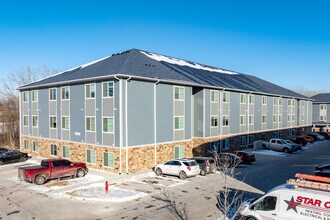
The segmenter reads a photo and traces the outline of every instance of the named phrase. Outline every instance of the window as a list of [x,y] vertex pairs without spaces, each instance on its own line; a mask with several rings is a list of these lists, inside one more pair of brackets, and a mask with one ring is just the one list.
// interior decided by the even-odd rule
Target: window
[[38,91],[37,90],[33,90],[32,93],[32,102],[37,102],[38,100]]
[[320,116],[320,121],[327,121],[327,117],[325,116]]
[[242,104],[246,104],[246,94],[240,94],[240,103]]
[[228,150],[229,148],[229,139],[224,139],[226,140],[222,140],[222,149],[224,150]]
[[276,123],[277,123],[277,115],[275,113],[273,116],[273,122]]
[[282,140],[283,136],[283,132],[281,131],[279,131],[279,138],[281,138]]
[[50,128],[56,128],[56,116],[50,116]]
[[272,211],[276,209],[276,207],[277,197],[272,196],[268,196],[266,197],[257,203],[255,205],[255,210],[266,211]]
[[175,146],[174,153],[174,158],[177,159],[184,158],[184,151],[185,147],[183,146]]
[[292,104],[292,100],[290,98],[288,101],[288,106],[291,106]]
[[249,125],[253,125],[254,123],[254,117],[255,116],[251,115],[249,117]]
[[245,125],[246,123],[246,116],[245,115],[241,115],[240,118],[240,125]]
[[283,104],[283,99],[281,98],[279,98],[279,106],[282,106]]
[[108,117],[110,118],[103,118],[103,132],[112,133],[114,132],[114,121],[113,117]]
[[95,98],[95,84],[86,84],[85,88],[86,88],[85,92],[86,91],[85,97],[88,98]]
[[223,118],[223,126],[229,126],[229,116],[228,115],[224,115]]
[[54,101],[52,100],[56,100],[56,88],[52,88],[50,89],[49,90],[49,100]]
[[22,93],[23,97],[23,102],[28,102],[28,92],[24,92]]
[[28,126],[28,116],[27,115],[23,115],[23,126]]
[[327,109],[327,105],[325,104],[321,104],[320,107],[321,110],[326,110]]
[[184,121],[184,116],[175,116],[175,128],[176,130],[180,130],[184,129],[185,126],[184,125],[185,119]]
[[275,97],[273,97],[273,105],[276,106],[277,106],[277,98]]
[[53,156],[57,156],[57,145],[53,144],[50,145],[51,149],[51,153],[49,153]]
[[86,131],[95,131],[95,117],[86,117]]
[[62,87],[61,90],[61,94],[62,100],[68,100],[69,98],[69,88],[67,85],[66,87]]
[[103,97],[113,97],[113,82],[106,82],[102,84],[103,86]]
[[254,144],[254,135],[250,135],[249,138],[249,144]]
[[24,140],[24,148],[25,150],[29,150],[29,141],[28,140]]
[[262,133],[261,138],[261,140],[266,140],[267,138],[266,134],[264,133]]
[[87,150],[87,157],[86,159],[87,163],[95,164],[96,162],[96,151],[94,150]]
[[229,92],[224,92],[223,95],[223,101],[224,103],[228,103],[230,98],[230,96]]
[[302,108],[306,107],[305,106],[305,102],[303,100],[302,102],[301,105],[302,103]]
[[[277,134],[279,134],[277,132],[273,132],[273,136],[272,134],[273,138],[277,138]],[[273,139],[273,141],[274,141],[274,140]]]
[[262,124],[266,124],[267,118],[268,117],[264,114],[263,116],[262,114]]
[[106,167],[114,168],[114,154],[112,153],[107,153],[105,152],[103,156],[103,165]]
[[213,90],[212,89],[210,94],[211,96],[211,102],[216,102],[217,103],[219,99],[218,95],[219,97],[219,95],[218,91]]
[[174,99],[177,100],[184,100],[184,87],[174,87],[175,92],[175,96]]
[[295,120],[295,115],[293,115],[291,117],[293,123]]
[[39,148],[39,143],[34,141],[33,142],[33,150],[34,152],[38,152]]
[[32,117],[32,126],[34,127],[38,127],[38,116],[34,115]]
[[304,114],[301,115],[301,120],[304,121]]
[[253,95],[249,95],[249,104],[254,104],[255,100],[255,96]]
[[279,117],[279,123],[283,122],[282,121],[282,115],[277,116]]
[[211,127],[217,127],[218,125],[218,116],[211,116]]
[[287,121],[290,122],[291,122],[291,115],[287,115]]
[[241,136],[240,139],[240,145],[241,147],[245,147],[246,145],[246,137],[245,136]]
[[68,146],[63,146],[62,150],[63,148],[63,156],[62,154],[63,158],[65,158],[69,159],[70,157],[70,147]]
[[62,119],[62,129],[66,129],[66,130],[70,129],[70,121],[69,117],[65,116],[63,116]]
[[266,96],[262,96],[262,105],[266,105],[267,103],[267,97]]

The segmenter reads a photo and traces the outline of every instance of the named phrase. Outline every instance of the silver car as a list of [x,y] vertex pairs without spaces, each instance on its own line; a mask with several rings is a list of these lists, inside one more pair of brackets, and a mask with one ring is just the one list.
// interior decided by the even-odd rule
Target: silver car
[[175,159],[166,162],[163,164],[157,164],[153,169],[155,173],[159,176],[164,174],[177,176],[181,179],[185,179],[188,177],[195,176],[199,174],[200,172],[200,168],[198,164],[197,164],[195,160],[187,159]]

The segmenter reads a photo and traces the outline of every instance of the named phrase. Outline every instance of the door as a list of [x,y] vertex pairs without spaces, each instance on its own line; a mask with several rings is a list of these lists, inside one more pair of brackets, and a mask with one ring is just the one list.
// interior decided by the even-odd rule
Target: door
[[71,167],[71,162],[66,160],[64,160],[60,162],[61,170],[61,176],[70,176],[75,175],[76,169],[76,167],[75,169],[72,165]]
[[177,175],[178,176],[180,172],[181,168],[181,163],[178,161],[173,161],[173,164],[171,168],[171,171],[173,175]]
[[162,172],[165,174],[172,174],[172,170],[173,164],[174,161],[169,161],[165,163],[163,167]]
[[61,177],[62,173],[62,170],[60,161],[54,161],[52,162],[52,166],[51,170],[52,170],[51,174],[51,178],[57,178]]
[[259,219],[279,220],[278,214],[278,210],[279,202],[278,196],[273,195],[271,196],[267,196],[263,198],[254,204],[253,208],[255,213],[255,216]]

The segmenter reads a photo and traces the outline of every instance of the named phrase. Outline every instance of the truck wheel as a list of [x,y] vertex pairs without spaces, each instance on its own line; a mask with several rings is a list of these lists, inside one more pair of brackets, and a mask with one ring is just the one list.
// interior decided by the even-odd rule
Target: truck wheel
[[187,174],[183,171],[180,171],[179,176],[179,178],[183,180],[187,178]]
[[85,171],[82,169],[78,169],[76,175],[76,177],[80,178],[85,176]]
[[200,172],[201,177],[202,176],[205,176],[206,175],[206,171],[202,169]]
[[285,153],[289,153],[289,149],[288,148],[284,148],[283,151]]
[[247,220],[256,220],[256,219],[252,217],[248,217],[248,218],[245,219]]
[[25,162],[27,160],[23,157],[21,157],[20,160],[20,162]]
[[40,185],[44,184],[46,182],[46,178],[42,175],[38,175],[37,177],[36,175],[34,182],[36,183],[34,184]]
[[162,174],[163,174],[161,169],[159,168],[157,168],[155,173],[156,173],[157,176],[162,176]]

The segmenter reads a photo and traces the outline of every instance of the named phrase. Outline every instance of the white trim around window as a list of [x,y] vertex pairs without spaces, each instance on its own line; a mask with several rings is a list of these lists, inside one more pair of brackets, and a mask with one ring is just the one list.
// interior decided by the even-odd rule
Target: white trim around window
[[254,115],[249,115],[249,125],[254,125]]
[[28,93],[29,95],[28,91],[23,91],[25,92],[22,92],[23,99],[23,103],[27,103],[29,100],[29,98]]
[[[210,120],[211,128],[215,128],[218,127],[219,124],[218,115],[211,115]],[[211,125],[214,124],[216,125]]]
[[[95,116],[86,116],[85,119],[85,131],[88,132],[96,132],[96,123]],[[89,127],[91,128],[87,129],[87,123],[88,125],[87,120],[90,119],[90,120],[89,124],[90,123]],[[93,124],[91,123],[92,122],[91,119],[93,119]],[[93,125],[93,127],[91,126]]]
[[266,124],[267,122],[267,114],[262,114],[261,120],[262,124]]
[[241,126],[246,125],[246,115],[240,115],[240,124]]
[[[33,128],[37,128],[38,126],[38,115],[32,115],[32,126]],[[36,122],[35,120],[36,118]]]
[[[57,119],[56,115],[50,115],[49,118],[49,128],[52,129],[57,129]],[[51,118],[55,118],[55,125],[53,128],[51,125]]]
[[38,102],[38,90],[32,90],[31,92],[31,96],[32,102]]
[[230,101],[230,93],[228,92],[223,92],[223,103],[229,103]]
[[56,101],[57,99],[57,88],[49,88],[48,92],[49,90],[49,101]]
[[[96,160],[97,160],[96,157],[96,150],[88,149],[86,149],[86,163],[89,164],[96,164]],[[88,161],[88,151],[89,153],[93,152],[94,153],[94,157],[90,157],[93,155],[89,155],[90,161]],[[94,159],[95,160],[93,163],[92,159]]]
[[185,99],[185,87],[179,86],[174,86],[173,93],[174,91],[174,100],[179,101],[184,101]]
[[23,115],[23,127],[28,127],[29,125],[29,119],[28,115]]
[[219,99],[219,91],[215,90],[210,90],[210,99],[211,103],[218,103]]
[[[184,115],[180,116],[174,116],[174,130],[184,130],[185,128],[185,119]],[[178,119],[178,128],[176,128],[176,119]]]
[[[229,115],[223,115],[222,118],[222,126],[225,127],[229,127],[230,120]],[[224,123],[227,122],[229,123]]]
[[[102,98],[113,98],[114,96],[114,82],[112,81],[108,81],[106,82],[102,82]],[[111,90],[109,89],[110,87],[111,89]],[[106,86],[107,88],[104,87]]]
[[[70,117],[68,116],[62,116],[61,119],[61,129],[64,130],[70,130]],[[67,118],[67,122],[66,120]]]
[[61,100],[70,100],[70,86],[64,86],[62,87],[61,88]]
[[[85,84],[85,99],[95,99],[96,95],[96,85],[95,83],[91,83],[89,84]],[[87,87],[89,87],[89,93],[87,88]]]
[[[104,133],[108,133],[113,134],[114,132],[114,126],[115,128],[114,123],[114,117],[109,117],[106,116],[102,117],[102,132]],[[110,121],[110,123],[112,119],[112,130],[111,128],[111,122],[109,126],[109,124],[108,124],[109,122],[108,120],[107,123],[108,126],[104,127],[105,126],[104,122],[105,124],[105,119],[109,119]],[[108,131],[105,131],[105,129],[106,127],[107,128],[106,130]]]

